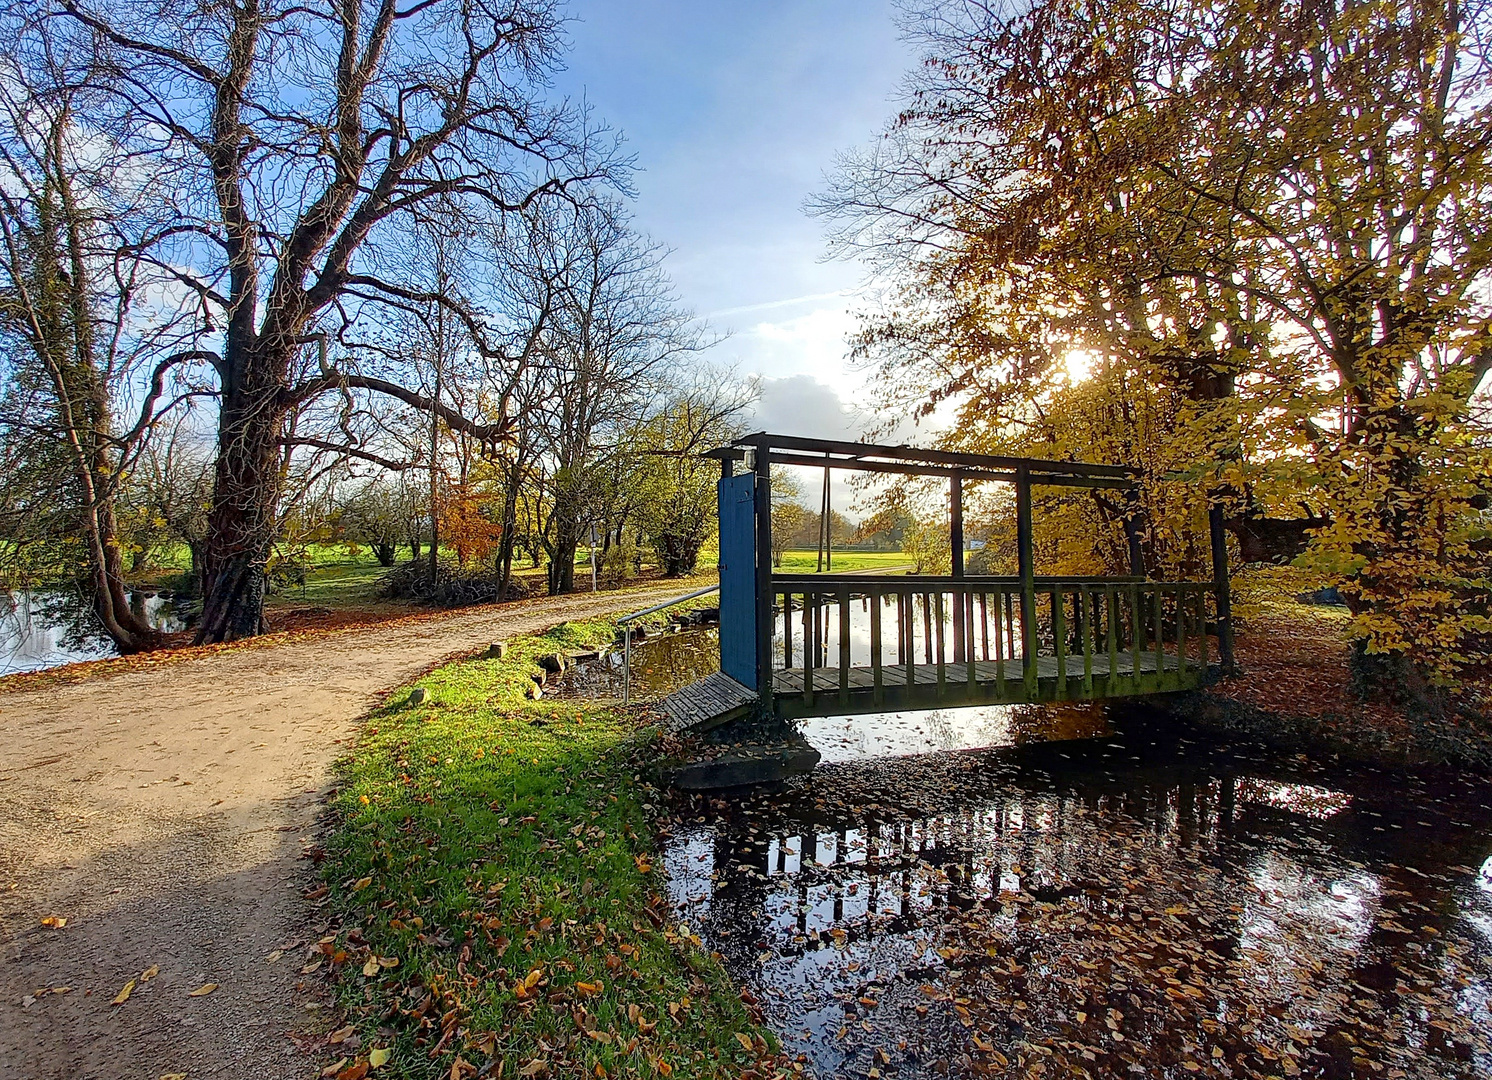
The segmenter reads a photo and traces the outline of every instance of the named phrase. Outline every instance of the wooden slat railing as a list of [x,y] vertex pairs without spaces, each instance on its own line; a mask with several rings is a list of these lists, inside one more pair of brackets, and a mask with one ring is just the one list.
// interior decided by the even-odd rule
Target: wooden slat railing
[[887,687],[926,684],[937,701],[967,696],[977,684],[983,696],[1014,700],[1072,699],[1185,688],[1201,682],[1209,663],[1216,608],[1212,582],[1154,582],[1135,577],[1038,577],[1026,586],[1016,577],[846,576],[804,574],[772,576],[773,610],[779,629],[772,657],[772,671],[800,674],[804,705],[848,704],[853,694],[869,693],[877,704],[887,701]]

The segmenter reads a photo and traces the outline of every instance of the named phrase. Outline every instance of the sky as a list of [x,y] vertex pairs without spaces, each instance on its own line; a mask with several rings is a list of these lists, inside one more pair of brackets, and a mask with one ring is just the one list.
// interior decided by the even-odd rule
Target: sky
[[871,141],[895,111],[897,86],[915,58],[894,25],[892,4],[879,0],[792,0],[744,3],[709,0],[570,0],[572,48],[556,89],[588,100],[599,117],[622,132],[639,165],[634,208],[638,226],[673,251],[666,264],[683,303],[728,337],[709,352],[710,360],[764,379],[753,428],[822,437],[853,437],[864,427],[861,388],[865,376],[847,365],[845,337],[855,326],[851,310],[865,273],[855,262],[825,260],[824,224],[804,213],[804,200],[823,189],[836,153]]

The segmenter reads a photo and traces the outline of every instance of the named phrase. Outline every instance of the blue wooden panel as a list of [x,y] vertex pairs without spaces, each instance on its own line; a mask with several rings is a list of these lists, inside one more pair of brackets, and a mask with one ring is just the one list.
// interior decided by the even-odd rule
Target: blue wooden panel
[[754,474],[746,473],[720,480],[718,486],[720,569],[720,627],[721,671],[751,688],[757,686],[755,577],[756,571],[754,499]]

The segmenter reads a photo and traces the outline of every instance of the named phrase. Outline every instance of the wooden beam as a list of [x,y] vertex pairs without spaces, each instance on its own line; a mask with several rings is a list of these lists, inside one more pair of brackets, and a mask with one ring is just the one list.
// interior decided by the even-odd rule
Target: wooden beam
[[924,462],[971,469],[1006,469],[1027,468],[1035,477],[1048,475],[1104,477],[1133,481],[1134,471],[1127,466],[956,452],[900,445],[896,446],[787,436],[760,432],[746,436],[740,443],[744,445],[766,445],[772,448],[820,454],[834,454],[852,458],[883,458],[898,461]]
[[[998,470],[961,466],[949,466],[834,458],[829,461],[829,467],[857,471],[920,476],[951,476],[958,474],[972,480],[1013,483],[1015,479],[1014,470]],[[1040,474],[1033,472],[1032,483],[1039,486],[1073,487],[1087,489],[1125,489],[1132,486],[1133,480],[1116,478]],[[824,457],[789,452],[773,451],[770,456],[773,463],[813,468],[825,468]]]

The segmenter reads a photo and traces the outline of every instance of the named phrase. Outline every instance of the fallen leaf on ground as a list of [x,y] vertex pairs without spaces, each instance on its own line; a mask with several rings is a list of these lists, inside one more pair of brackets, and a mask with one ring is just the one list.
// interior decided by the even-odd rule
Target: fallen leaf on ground
[[321,1071],[321,1075],[324,1077],[334,1076],[344,1068],[347,1064],[348,1058],[344,1056],[334,1063]]
[[282,954],[282,951],[277,949],[271,952],[264,958],[267,963],[272,963],[279,959]]
[[197,997],[205,996],[212,993],[218,988],[219,984],[213,983],[207,983],[195,990],[190,992],[188,996]]
[[139,978],[139,983],[142,984],[159,975],[159,969],[158,965],[153,964],[143,971]]
[[379,962],[376,958],[371,958],[363,965],[362,972],[365,977],[373,977],[378,975],[381,969]]
[[137,985],[137,980],[131,978],[111,1002],[111,1005],[116,1006],[120,1005],[126,1002]]
[[387,1063],[391,1056],[391,1049],[387,1048],[375,1048],[370,1051],[368,1060],[370,1068],[374,1069],[378,1068]]
[[58,929],[65,927],[68,920],[64,917],[49,916],[41,919],[41,925],[47,927]]
[[159,1080],[187,1080],[188,1074],[186,1073],[169,1073],[160,1075]]
[[354,1025],[348,1025],[331,1033],[328,1037],[328,1041],[333,1044],[338,1044],[344,1041],[354,1033]]
[[746,1051],[751,1052],[754,1050],[752,1039],[744,1033],[736,1032],[735,1037],[740,1043]]

